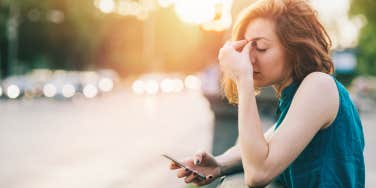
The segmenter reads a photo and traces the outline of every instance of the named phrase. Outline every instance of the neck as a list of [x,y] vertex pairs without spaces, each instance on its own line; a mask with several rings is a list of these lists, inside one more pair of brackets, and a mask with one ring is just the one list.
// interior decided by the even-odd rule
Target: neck
[[283,90],[285,88],[290,85],[293,81],[294,80],[290,77],[288,78],[283,80],[273,85],[274,90],[278,93],[280,94]]

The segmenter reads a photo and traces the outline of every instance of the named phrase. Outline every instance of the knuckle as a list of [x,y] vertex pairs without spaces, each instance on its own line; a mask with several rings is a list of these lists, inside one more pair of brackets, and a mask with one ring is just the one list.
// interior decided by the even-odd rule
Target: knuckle
[[189,178],[186,178],[184,179],[185,183],[190,183],[190,182]]

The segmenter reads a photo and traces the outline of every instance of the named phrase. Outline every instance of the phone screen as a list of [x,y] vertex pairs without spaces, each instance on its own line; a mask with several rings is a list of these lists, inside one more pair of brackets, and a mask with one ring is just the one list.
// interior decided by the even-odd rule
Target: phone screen
[[165,154],[163,154],[161,155],[172,161],[179,166],[186,169],[190,170],[190,171],[195,173],[197,174],[199,178],[204,179],[205,179],[207,178],[203,175],[192,169],[188,167],[182,163],[171,157]]

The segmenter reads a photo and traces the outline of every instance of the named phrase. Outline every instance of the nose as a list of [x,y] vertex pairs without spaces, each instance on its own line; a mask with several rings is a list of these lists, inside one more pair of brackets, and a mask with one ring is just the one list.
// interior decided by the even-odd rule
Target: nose
[[253,66],[255,64],[256,60],[256,56],[255,49],[252,47],[250,50],[249,57],[252,64]]

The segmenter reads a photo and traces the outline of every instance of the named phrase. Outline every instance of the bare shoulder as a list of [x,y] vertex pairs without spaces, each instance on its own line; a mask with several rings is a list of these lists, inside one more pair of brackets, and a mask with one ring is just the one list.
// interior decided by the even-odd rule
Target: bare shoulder
[[333,92],[337,91],[337,89],[335,81],[332,77],[331,75],[325,73],[319,72],[313,72],[309,74],[303,79],[302,83],[303,87],[305,85],[310,85],[314,87],[318,87],[322,89],[319,90],[321,91],[325,90],[325,93],[330,91]]
[[302,98],[307,104],[314,105],[319,105],[327,113],[328,117],[328,124],[334,120],[338,110],[339,106],[339,95],[336,83],[332,76],[328,74],[320,72],[312,72],[305,77],[302,82],[297,92],[298,98]]
[[335,81],[331,75],[325,73],[319,72],[313,72],[309,74],[303,79],[303,80],[300,85],[298,92],[302,92],[306,94],[304,95],[310,94],[312,94],[307,96],[309,96],[313,95],[317,97],[319,96],[321,100],[329,99],[336,100],[337,97],[334,96],[338,96],[338,90]]

